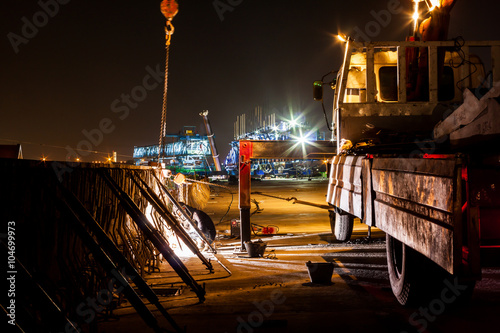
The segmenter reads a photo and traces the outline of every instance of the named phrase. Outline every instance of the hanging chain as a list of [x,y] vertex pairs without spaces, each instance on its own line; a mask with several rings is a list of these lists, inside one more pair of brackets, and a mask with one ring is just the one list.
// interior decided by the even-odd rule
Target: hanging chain
[[167,115],[167,100],[168,82],[169,58],[170,46],[171,38],[174,32],[174,27],[171,22],[173,18],[178,12],[178,6],[175,0],[164,0],[161,4],[161,10],[163,14],[167,20],[165,28],[166,46],[165,74],[164,85],[162,111],[159,141],[158,158],[158,163],[161,167],[160,158],[164,157],[165,139],[167,128],[167,123],[166,119]]
[[161,120],[161,124],[159,141],[158,162],[160,162],[160,158],[164,156],[164,150],[166,131],[167,121],[166,123],[167,109],[167,101],[168,81],[169,59],[170,39],[171,35],[167,37],[166,51],[165,74],[164,84],[163,99],[162,111]]

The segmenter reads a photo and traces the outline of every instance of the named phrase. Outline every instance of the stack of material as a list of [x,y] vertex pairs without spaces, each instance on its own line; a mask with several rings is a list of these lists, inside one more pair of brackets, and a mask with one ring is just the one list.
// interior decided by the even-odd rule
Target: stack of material
[[445,119],[437,124],[434,129],[434,136],[436,139],[448,135],[452,145],[457,146],[468,145],[474,143],[484,142],[493,138],[500,136],[500,106],[497,99],[500,95],[500,81],[494,83],[492,88],[484,95],[479,99],[469,90],[464,90],[464,103]]

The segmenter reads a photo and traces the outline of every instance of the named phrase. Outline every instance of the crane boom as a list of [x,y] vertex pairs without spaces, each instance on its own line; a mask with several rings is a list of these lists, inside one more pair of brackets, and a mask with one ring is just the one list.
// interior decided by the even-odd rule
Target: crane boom
[[204,123],[207,135],[211,149],[215,167],[216,171],[222,171],[220,162],[219,157],[215,143],[214,137],[208,117],[208,110],[205,110],[199,114],[202,116]]

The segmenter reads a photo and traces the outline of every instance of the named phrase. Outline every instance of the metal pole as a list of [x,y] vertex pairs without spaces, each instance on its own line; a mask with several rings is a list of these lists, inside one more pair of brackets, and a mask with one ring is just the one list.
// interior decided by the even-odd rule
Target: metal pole
[[245,251],[245,242],[251,240],[251,232],[250,213],[251,203],[250,199],[251,185],[251,165],[250,161],[252,152],[252,142],[246,141],[240,141],[239,144],[239,198],[240,220],[241,251]]
[[203,118],[206,131],[210,146],[211,147],[212,155],[216,171],[221,171],[221,165],[219,160],[219,156],[215,143],[214,136],[208,117],[208,111],[206,110],[200,113],[200,114]]

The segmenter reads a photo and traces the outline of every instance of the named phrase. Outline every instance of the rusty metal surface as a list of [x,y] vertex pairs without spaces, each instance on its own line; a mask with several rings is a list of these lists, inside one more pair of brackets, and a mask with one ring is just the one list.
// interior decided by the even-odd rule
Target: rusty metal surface
[[336,150],[336,143],[328,141],[315,141],[302,143],[290,140],[239,140],[239,199],[241,239],[241,248],[244,249],[244,241],[250,241],[250,236],[251,180],[251,159],[328,159]]
[[341,209],[355,216],[362,218],[363,203],[362,198],[362,180],[361,180],[363,156],[352,156],[338,155],[333,158],[329,178],[329,183],[327,195],[327,202],[332,205]]
[[362,222],[370,226],[375,226],[374,212],[373,207],[373,200],[374,196],[372,183],[371,166],[372,160],[368,159],[364,159],[362,162],[362,177],[363,191],[362,195],[363,199],[363,218]]
[[454,270],[454,213],[455,169],[456,163],[455,159],[416,159],[394,158],[373,158],[373,189],[375,193],[374,209],[376,226],[434,261],[452,274]]
[[252,142],[253,150],[251,154],[251,158],[258,159],[321,159],[331,157],[332,153],[335,153],[336,146],[334,142],[326,141],[314,141],[302,143],[292,140],[284,140],[274,141],[270,140],[256,141],[258,140],[250,141],[242,140],[240,144],[246,142]]
[[[16,255],[30,271],[36,271],[38,276],[45,281],[50,281],[48,291],[57,300],[62,310],[84,330],[88,330],[88,325],[76,311],[76,306],[89,297],[94,297],[101,290],[108,288],[109,279],[105,269],[90,252],[84,241],[76,234],[58,206],[56,191],[59,182],[75,196],[135,269],[143,276],[152,270],[158,270],[158,252],[134,224],[111,191],[97,174],[99,169],[106,168],[113,179],[143,212],[148,201],[142,198],[138,189],[129,178],[124,177],[126,170],[136,170],[142,179],[152,187],[156,187],[156,182],[151,173],[151,168],[121,165],[80,163],[48,162],[0,159],[0,181],[2,185],[1,198],[3,205],[1,213],[3,221],[15,221],[18,229],[23,232],[23,236],[18,239]],[[161,233],[165,232],[162,225],[154,222],[154,227]],[[112,303],[105,309],[108,315],[112,315]],[[20,305],[30,307],[30,303]],[[119,295],[118,302],[124,297]]]

